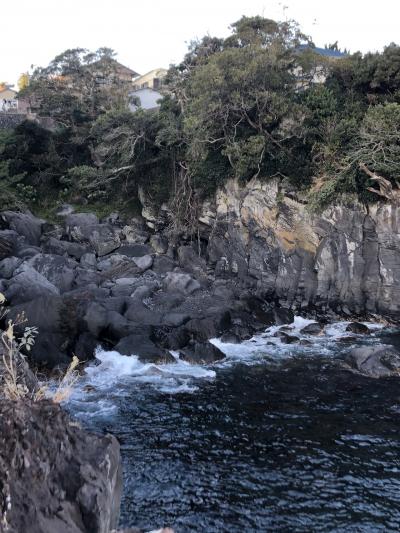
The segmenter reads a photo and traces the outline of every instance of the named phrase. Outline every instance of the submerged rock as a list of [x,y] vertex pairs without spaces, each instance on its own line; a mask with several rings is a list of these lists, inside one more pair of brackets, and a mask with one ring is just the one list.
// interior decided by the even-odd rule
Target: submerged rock
[[369,328],[365,325],[359,322],[352,322],[346,327],[346,331],[348,331],[357,334],[370,334],[370,332]]
[[316,322],[314,323],[309,324],[300,330],[301,335],[302,334],[313,335],[317,335],[321,334],[323,330],[323,326]]
[[195,342],[182,349],[179,351],[180,355],[180,358],[190,363],[197,364],[209,364],[221,360],[225,358],[225,354],[218,348],[210,342]]
[[354,368],[362,373],[374,378],[378,378],[392,376],[400,376],[400,354],[392,345],[379,345],[377,346],[363,346],[352,350],[347,358],[347,362]]
[[70,420],[67,414],[57,405],[48,401],[36,402],[18,402],[2,401],[0,405],[0,508],[4,522],[8,524],[8,531],[36,533],[107,533],[117,526],[122,488],[122,481],[119,445],[116,439],[110,435],[103,436],[92,434],[80,428],[79,424]]

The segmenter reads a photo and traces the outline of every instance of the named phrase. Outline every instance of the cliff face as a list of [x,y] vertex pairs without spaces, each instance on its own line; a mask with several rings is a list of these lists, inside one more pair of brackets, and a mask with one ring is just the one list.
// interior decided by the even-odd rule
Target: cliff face
[[119,445],[116,439],[110,435],[100,436],[85,431],[75,422],[71,421],[58,405],[45,401],[35,403],[27,402],[12,402],[3,399],[0,406],[0,532],[19,533],[107,533],[117,525],[122,487]]
[[205,204],[200,218],[203,236],[208,242],[207,249],[209,260],[214,265],[218,276],[233,276],[264,294],[277,297],[282,304],[297,308],[318,307],[322,312],[328,308],[341,313],[375,313],[395,317],[400,309],[399,287],[400,273],[400,210],[397,206],[386,203],[377,203],[367,208],[358,203],[348,206],[336,205],[317,216],[310,214],[305,205],[280,192],[278,182],[262,183],[255,179],[242,187],[237,181],[231,180],[217,193],[214,201]]

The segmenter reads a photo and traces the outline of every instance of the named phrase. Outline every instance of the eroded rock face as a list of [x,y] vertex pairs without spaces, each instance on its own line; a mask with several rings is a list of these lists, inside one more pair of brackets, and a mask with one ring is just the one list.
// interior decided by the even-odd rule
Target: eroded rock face
[[0,405],[0,518],[9,525],[8,531],[15,533],[108,533],[117,526],[122,486],[120,455],[118,441],[110,435],[102,436],[91,434],[81,428],[67,416],[58,405],[44,401],[36,403],[2,401]]
[[387,203],[377,203],[366,207],[356,202],[351,206],[334,206],[317,216],[309,213],[305,205],[282,193],[278,181],[270,180],[264,183],[254,180],[241,187],[236,180],[230,180],[217,192],[214,204],[205,204],[200,220],[203,226],[203,236],[209,239],[207,250],[209,259],[216,269],[216,274],[221,277],[234,277],[264,294],[275,295],[284,305],[302,309],[315,305],[323,312],[330,309],[343,314],[375,313],[395,317],[400,310],[400,207]]

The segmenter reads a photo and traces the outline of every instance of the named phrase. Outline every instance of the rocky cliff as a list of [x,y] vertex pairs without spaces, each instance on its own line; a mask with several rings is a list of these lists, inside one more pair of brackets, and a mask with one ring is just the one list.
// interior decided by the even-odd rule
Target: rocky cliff
[[387,203],[376,203],[367,207],[357,202],[350,205],[336,205],[317,215],[312,215],[307,208],[306,204],[281,190],[278,181],[264,183],[254,180],[241,187],[236,180],[230,180],[217,193],[213,201],[205,203],[200,219],[203,237],[207,243],[207,256],[210,263],[215,266],[216,275],[233,277],[251,287],[264,297],[275,297],[284,305],[299,309],[316,308],[323,312],[329,309],[346,314],[362,314],[367,313],[383,315],[396,319],[400,308],[399,290],[400,270],[400,210],[398,206]]

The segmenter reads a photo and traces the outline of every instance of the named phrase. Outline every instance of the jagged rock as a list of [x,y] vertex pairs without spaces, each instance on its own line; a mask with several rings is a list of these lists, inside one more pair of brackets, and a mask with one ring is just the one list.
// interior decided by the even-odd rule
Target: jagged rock
[[17,257],[18,257],[24,260],[24,261],[34,257],[42,252],[41,248],[37,246],[21,246],[16,253]]
[[11,230],[0,230],[0,259],[3,259],[17,253],[21,240],[23,240],[15,231]]
[[97,217],[93,214],[89,213],[78,213],[66,216],[66,229],[70,240],[80,243],[89,243],[99,257],[106,255],[117,249],[120,245],[120,238],[116,228],[109,224],[100,224]]
[[148,308],[142,303],[140,301],[134,300],[128,306],[128,308],[124,315],[127,320],[140,324],[156,326],[162,325],[162,313],[158,311],[152,310]]
[[157,274],[161,275],[170,272],[174,269],[175,265],[174,261],[170,258],[166,256],[162,255],[163,256],[157,256],[154,258],[152,270]]
[[[118,441],[110,435],[103,436],[92,434],[80,428],[79,424],[72,422],[59,406],[49,401],[36,403],[1,401],[0,406],[0,505],[5,523],[9,524],[7,530],[15,532],[48,533],[107,533],[117,526],[122,488],[121,462]],[[10,500],[13,505],[6,505]]]
[[400,354],[393,346],[387,345],[379,345],[377,346],[363,346],[352,350],[347,358],[348,363],[354,368],[362,373],[374,378],[378,378],[392,376],[400,376]]
[[163,281],[164,288],[168,291],[173,292],[177,291],[188,295],[193,293],[201,288],[201,286],[199,282],[186,273],[174,272],[169,272]]
[[173,356],[166,350],[157,347],[146,334],[134,333],[121,339],[115,347],[115,350],[124,355],[137,355],[141,361],[155,364],[168,363],[173,363],[175,360]]
[[229,332],[225,333],[220,337],[221,342],[226,343],[233,344],[237,344],[241,342],[241,340],[239,336],[233,333]]
[[198,252],[191,246],[180,246],[177,251],[179,266],[186,271],[193,274],[195,277],[204,278],[205,274],[207,270],[207,265],[205,259],[199,256]]
[[88,245],[84,245],[79,243],[62,240],[57,239],[52,237],[43,242],[42,248],[44,252],[50,254],[65,255],[65,254],[75,258],[75,259],[80,260],[82,256],[90,251]]
[[89,237],[89,241],[96,253],[100,257],[105,256],[120,247],[120,240],[119,236],[111,225],[98,225],[93,227]]
[[150,247],[148,245],[144,244],[130,244],[126,245],[122,245],[119,250],[119,253],[124,255],[128,257],[136,258],[145,256],[146,255],[150,255],[152,251]]
[[182,349],[179,350],[180,358],[188,362],[195,364],[208,364],[224,359],[225,357],[224,353],[221,350],[211,343],[207,341],[208,342],[195,342]]
[[96,269],[97,267],[97,261],[96,257],[94,253],[86,253],[81,256],[80,260],[80,264],[82,268],[89,269]]
[[104,306],[97,302],[93,302],[88,305],[84,318],[85,324],[87,329],[94,337],[98,338],[101,332],[107,325],[107,310]]
[[150,244],[151,246],[157,254],[166,254],[168,250],[169,243],[167,238],[161,235],[157,234],[151,236],[150,240]]
[[13,275],[14,272],[22,262],[22,259],[12,256],[13,257],[8,257],[0,261],[0,278],[10,279]]
[[24,213],[8,211],[1,212],[1,218],[4,224],[8,226],[8,229],[16,231],[19,235],[24,237],[25,243],[30,245],[39,246],[44,220],[38,218],[29,213]]
[[172,312],[170,312],[163,315],[162,319],[162,323],[167,326],[177,327],[181,326],[190,320],[190,316],[186,313]]
[[38,272],[59,289],[61,293],[71,290],[75,276],[74,268],[76,268],[77,264],[74,260],[64,257],[56,255],[44,254],[39,254],[27,261],[27,264],[33,267]]
[[129,244],[143,244],[149,240],[149,232],[145,228],[143,221],[139,219],[131,219],[129,225],[124,226],[122,230],[122,234],[125,238],[125,241]]
[[346,327],[346,331],[348,331],[357,334],[370,334],[370,332],[369,328],[365,325],[359,322],[352,322]]
[[74,354],[78,357],[80,361],[86,361],[92,359],[94,356],[96,348],[99,344],[99,340],[94,336],[88,332],[82,332],[79,336],[75,344],[74,349]]
[[32,300],[41,296],[54,295],[58,295],[59,291],[54,285],[27,263],[24,263],[15,270],[13,278],[7,282],[7,288],[5,292],[5,296],[10,304],[14,305]]
[[282,332],[279,332],[279,336],[282,343],[285,344],[289,344],[296,343],[300,341],[299,337]]

